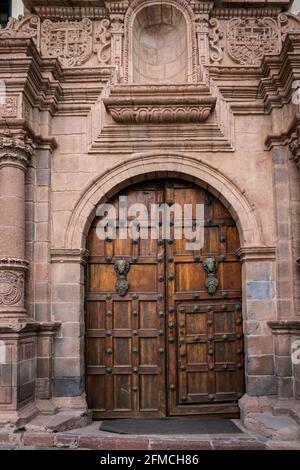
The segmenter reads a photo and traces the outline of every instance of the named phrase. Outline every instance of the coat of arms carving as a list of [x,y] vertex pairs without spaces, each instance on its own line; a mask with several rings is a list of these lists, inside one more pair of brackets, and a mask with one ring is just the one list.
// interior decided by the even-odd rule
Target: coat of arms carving
[[268,17],[263,18],[234,18],[228,21],[227,40],[228,52],[233,59],[244,65],[258,66],[260,62],[264,55],[278,53],[280,50],[280,35],[276,21]]
[[58,58],[60,61],[62,66],[67,67],[78,66],[83,64],[89,59],[93,52],[93,39],[92,35],[93,29],[92,20],[85,18],[81,21],[75,21],[71,22],[67,21],[61,22],[53,22],[50,20],[45,20],[42,25],[41,34],[41,46],[42,54],[46,57]]

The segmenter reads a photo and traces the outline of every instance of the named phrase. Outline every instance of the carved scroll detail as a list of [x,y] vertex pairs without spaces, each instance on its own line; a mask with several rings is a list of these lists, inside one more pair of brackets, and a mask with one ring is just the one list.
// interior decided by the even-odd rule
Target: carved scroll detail
[[126,279],[127,273],[129,272],[130,266],[129,262],[123,258],[118,260],[114,263],[114,268],[117,275],[117,280],[115,286],[116,292],[117,292],[119,296],[124,297],[128,291],[129,285]]
[[205,283],[208,293],[211,295],[215,294],[216,291],[218,287],[219,283],[218,279],[215,276],[218,265],[217,259],[213,258],[206,258],[203,262],[203,268],[204,270],[207,274],[206,282]]
[[107,19],[102,19],[100,23],[99,28],[95,35],[95,42],[94,51],[97,55],[98,60],[100,64],[106,64],[110,63],[111,57],[111,42],[110,21]]
[[18,19],[10,17],[7,25],[4,29],[0,27],[0,38],[33,38],[34,41],[38,43],[40,34],[40,21],[39,16],[33,15],[23,18],[21,15]]
[[210,58],[210,60],[214,63],[220,63],[223,58],[223,51],[224,47],[222,43],[221,45],[219,42],[223,37],[223,33],[220,29],[220,23],[216,18],[212,18],[209,23],[212,28],[209,33]]

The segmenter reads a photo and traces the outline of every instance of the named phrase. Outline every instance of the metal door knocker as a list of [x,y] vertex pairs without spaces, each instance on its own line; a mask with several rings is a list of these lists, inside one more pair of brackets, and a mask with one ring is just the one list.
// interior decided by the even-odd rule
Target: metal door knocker
[[117,292],[119,296],[124,297],[128,291],[129,285],[126,279],[127,273],[129,272],[130,268],[130,263],[126,260],[122,258],[122,259],[117,260],[114,264],[114,269],[117,275],[117,280],[115,286],[116,292]]
[[206,258],[203,262],[203,268],[207,274],[205,285],[209,294],[211,295],[215,294],[216,291],[218,287],[219,283],[218,279],[215,276],[216,271],[218,266],[218,261],[214,258]]

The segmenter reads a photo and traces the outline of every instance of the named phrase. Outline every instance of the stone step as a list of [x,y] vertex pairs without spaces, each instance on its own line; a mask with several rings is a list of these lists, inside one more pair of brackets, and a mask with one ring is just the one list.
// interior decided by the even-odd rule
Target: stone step
[[54,415],[44,415],[40,414],[37,416],[25,426],[26,431],[35,432],[62,432],[87,426],[91,421],[91,417],[89,413],[85,410],[74,410],[72,411],[61,411]]
[[246,429],[250,430],[259,435],[271,440],[282,441],[295,441],[300,440],[300,427],[295,420],[290,417],[286,415],[281,415],[275,416],[269,412],[264,412],[260,413],[249,413],[246,417],[244,423]]

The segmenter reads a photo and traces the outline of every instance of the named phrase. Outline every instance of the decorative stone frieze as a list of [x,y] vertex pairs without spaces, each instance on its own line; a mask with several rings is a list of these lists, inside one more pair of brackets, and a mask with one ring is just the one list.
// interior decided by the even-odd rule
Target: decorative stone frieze
[[[140,11],[153,3],[142,0],[107,2],[101,6],[67,7],[35,6],[33,10],[41,16],[31,15],[10,20],[6,28],[0,30],[0,38],[32,38],[45,58],[58,58],[63,67],[79,67],[86,63],[95,53],[100,65],[112,65],[117,69],[119,81],[132,82],[132,72],[128,61],[132,61],[132,37],[135,18]],[[181,11],[184,16],[187,28],[189,66],[188,81],[196,82],[199,78],[198,67],[206,64],[225,65],[228,60],[238,63],[242,66],[260,66],[263,56],[278,53],[288,32],[300,31],[300,18],[289,13],[281,13],[280,7],[246,9],[240,8],[213,8],[213,2],[188,2],[184,0],[170,0],[169,5]]]
[[16,134],[13,135],[9,130],[5,130],[2,137],[0,135],[0,167],[6,165],[11,164],[20,166],[25,169],[31,159],[33,152],[33,145],[32,141],[25,136],[24,133]]
[[104,100],[105,106],[117,123],[126,124],[159,124],[200,123],[206,121],[213,110],[217,99],[207,95],[207,90],[202,86],[195,86],[191,88],[183,86],[157,86],[153,85],[148,87],[138,86],[120,86],[113,89],[110,97]]

